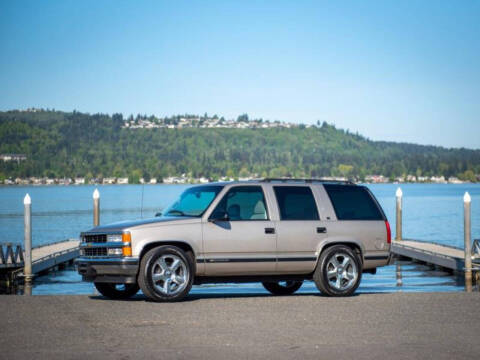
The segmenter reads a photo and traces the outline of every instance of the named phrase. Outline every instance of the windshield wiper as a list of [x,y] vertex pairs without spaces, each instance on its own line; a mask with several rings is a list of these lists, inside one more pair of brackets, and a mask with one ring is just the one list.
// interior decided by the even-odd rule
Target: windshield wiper
[[174,212],[177,216],[188,216],[182,211],[177,209],[173,209],[169,211],[168,212],[166,215],[172,214],[172,216]]

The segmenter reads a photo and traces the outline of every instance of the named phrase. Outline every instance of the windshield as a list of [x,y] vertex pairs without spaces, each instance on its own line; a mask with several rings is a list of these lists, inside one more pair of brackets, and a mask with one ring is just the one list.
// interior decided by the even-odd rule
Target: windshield
[[163,212],[163,216],[185,216],[200,217],[206,210],[221,190],[222,190],[223,186],[213,185],[211,186],[198,186],[190,188],[183,192],[177,200]]

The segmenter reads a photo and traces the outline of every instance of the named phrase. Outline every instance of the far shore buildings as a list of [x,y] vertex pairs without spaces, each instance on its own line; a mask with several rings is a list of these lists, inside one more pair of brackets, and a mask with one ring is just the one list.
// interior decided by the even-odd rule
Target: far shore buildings
[[0,160],[3,160],[4,162],[15,161],[19,162],[27,159],[26,155],[22,154],[0,154]]
[[[86,179],[85,177],[65,178],[32,177],[24,178],[16,177],[15,179],[11,178],[0,180],[0,184],[7,185],[83,185],[87,184],[94,185],[125,185],[130,183],[128,177],[111,177]],[[381,175],[366,175],[364,181],[357,180],[351,180],[357,183],[408,183],[462,184],[466,182],[456,177],[450,177],[447,179],[443,176],[421,176],[409,175],[397,177],[392,179]],[[142,184],[153,185],[161,183],[166,184],[205,184],[216,180],[203,177],[196,178],[184,174],[177,176],[170,176],[162,179],[152,178],[148,179],[140,178],[138,183]],[[345,177],[323,177],[322,179],[329,181],[345,181],[350,180]],[[252,176],[237,178],[238,181],[247,181],[259,178],[253,174]],[[225,176],[218,178],[218,181],[234,181],[234,178]],[[480,180],[480,175],[476,175],[479,182]]]
[[290,123],[276,120],[272,121],[260,119],[256,119],[248,120],[248,116],[243,120],[238,120],[231,119],[227,120],[222,117],[218,118],[217,116],[209,117],[202,117],[194,116],[186,117],[164,118],[148,117],[144,117],[130,118],[125,120],[123,128],[132,129],[146,129],[163,128],[170,129],[195,128],[234,128],[238,129],[257,128],[261,129],[272,128],[289,128],[302,127],[309,128],[319,125],[307,124],[302,124]]

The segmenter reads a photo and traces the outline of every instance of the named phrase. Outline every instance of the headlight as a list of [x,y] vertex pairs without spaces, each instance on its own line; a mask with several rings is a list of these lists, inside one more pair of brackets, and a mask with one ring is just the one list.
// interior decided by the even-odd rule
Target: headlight
[[120,234],[117,234],[113,235],[107,235],[107,242],[122,242],[122,235]]

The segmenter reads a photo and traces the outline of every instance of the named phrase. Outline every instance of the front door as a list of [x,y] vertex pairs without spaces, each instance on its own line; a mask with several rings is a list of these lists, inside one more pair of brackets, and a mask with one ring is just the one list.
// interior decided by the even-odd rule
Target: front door
[[255,185],[242,185],[231,187],[210,215],[208,220],[203,225],[205,267],[206,275],[211,276],[238,275],[250,275],[271,274],[275,273],[276,251],[276,236],[274,224],[270,219],[264,193],[261,186]]

